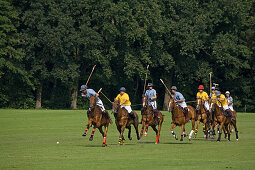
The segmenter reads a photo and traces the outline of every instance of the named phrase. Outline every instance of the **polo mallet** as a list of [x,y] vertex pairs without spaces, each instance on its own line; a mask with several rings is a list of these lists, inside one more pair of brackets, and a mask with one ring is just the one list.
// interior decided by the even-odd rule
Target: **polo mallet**
[[143,95],[145,92],[146,87],[147,75],[149,67],[149,65],[147,65],[146,75],[145,78],[144,88]]
[[102,89],[101,87],[97,93],[99,94],[102,90]]
[[91,77],[94,70],[96,66],[97,65],[94,65],[90,74],[86,83],[86,87]]
[[112,103],[114,102],[110,102],[112,101],[101,91],[100,93],[111,103]]
[[170,94],[170,98],[172,98],[171,92],[170,91],[167,87],[162,79],[160,79],[160,80],[165,87],[169,94]]
[[210,77],[210,95],[212,92],[212,72],[209,73]]

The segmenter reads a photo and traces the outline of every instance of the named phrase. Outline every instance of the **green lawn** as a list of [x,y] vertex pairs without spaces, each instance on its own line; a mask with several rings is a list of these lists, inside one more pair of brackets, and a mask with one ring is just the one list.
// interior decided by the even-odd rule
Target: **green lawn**
[[[144,137],[139,141],[136,140],[133,127],[132,130],[133,141],[127,139],[127,131],[125,131],[126,142],[126,146],[117,146],[118,138],[118,133],[115,125],[110,125],[108,133],[108,147],[101,147],[102,141],[102,137],[97,129],[95,133],[94,141],[89,141],[89,136],[85,137],[81,136],[87,121],[85,111],[79,110],[74,111],[70,110],[6,110],[2,109],[0,112],[0,169],[101,169],[230,169],[255,169],[255,114],[249,113],[238,113],[239,142],[236,142],[234,133],[231,137],[232,141],[228,142],[223,138],[221,142],[216,142],[216,139],[210,139],[206,141],[202,138],[202,132],[200,126],[198,137],[190,142],[185,138],[183,142],[177,141],[173,138],[170,132],[170,124],[171,120],[169,112],[164,112],[165,117],[159,145],[154,144],[156,139],[154,131],[149,127],[148,137]],[[180,138],[180,129],[178,126],[175,131]],[[186,127],[186,131],[189,132],[191,128],[190,122]],[[55,143],[59,140],[59,144]],[[92,129],[89,132],[90,135]]]

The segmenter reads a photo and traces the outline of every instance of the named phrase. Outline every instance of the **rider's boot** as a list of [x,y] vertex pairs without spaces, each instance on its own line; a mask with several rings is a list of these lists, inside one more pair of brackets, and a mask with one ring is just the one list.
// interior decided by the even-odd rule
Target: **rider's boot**
[[109,112],[108,114],[107,110],[103,111],[103,112],[108,120],[109,120],[110,124],[114,123],[113,122],[110,117]]
[[189,121],[188,112],[188,108],[186,106],[184,109],[184,113],[186,121],[187,123]]

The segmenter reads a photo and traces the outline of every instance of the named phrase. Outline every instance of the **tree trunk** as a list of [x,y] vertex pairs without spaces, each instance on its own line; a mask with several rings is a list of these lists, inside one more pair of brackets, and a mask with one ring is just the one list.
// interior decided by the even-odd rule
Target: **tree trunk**
[[41,104],[42,92],[42,86],[41,84],[37,90],[36,97],[36,104],[35,109],[40,109],[41,108]]
[[[77,104],[78,90],[77,86],[75,86],[74,90],[73,88],[72,98],[71,105],[71,109],[77,109]],[[75,83],[78,84],[78,82]]]
[[[163,110],[165,110],[165,112],[168,108],[168,103],[170,96],[169,98],[169,94],[167,90],[165,89],[164,101],[163,106]],[[166,76],[165,83],[166,85],[169,90],[170,90],[170,89],[172,85],[172,74],[170,74],[167,78]]]

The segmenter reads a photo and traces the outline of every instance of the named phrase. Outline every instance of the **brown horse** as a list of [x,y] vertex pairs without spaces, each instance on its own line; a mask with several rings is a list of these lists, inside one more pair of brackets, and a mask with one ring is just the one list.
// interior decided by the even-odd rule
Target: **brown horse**
[[[228,128],[231,122],[231,117],[227,117],[224,113],[224,111],[222,107],[220,107],[215,103],[214,102],[212,106],[212,110],[213,110],[215,114],[214,121],[219,124],[220,124],[219,134],[218,137],[217,141],[220,141],[221,139],[222,130],[226,130],[226,132],[228,135],[228,139],[230,142],[230,129]],[[238,138],[238,135],[237,136]]]
[[205,110],[204,104],[202,100],[203,99],[198,98],[197,101],[196,109],[197,111],[197,125],[195,131],[195,137],[197,136],[199,123],[202,122],[203,122],[203,128],[204,136],[207,140],[208,136],[208,132],[210,128],[210,125],[207,119],[206,108]]
[[178,138],[176,134],[174,133],[173,129],[177,126],[181,126],[181,137],[180,141],[184,141],[183,140],[185,129],[185,127],[186,119],[182,108],[175,103],[174,99],[170,98],[169,100],[168,111],[171,112],[172,112],[172,121],[171,132],[173,136],[177,141],[178,139]]
[[[141,112],[142,116],[142,127],[140,135],[140,139],[143,135],[143,133],[145,125],[146,125],[146,127],[144,135],[145,136],[147,135],[148,127],[151,126],[155,132],[157,137],[155,144],[157,144],[159,143],[160,133],[162,125],[164,118],[161,112],[159,111],[155,111],[157,115],[156,115],[157,117],[154,116],[154,112],[152,106],[151,107],[148,103],[148,96],[144,96],[144,94],[142,99],[143,105],[143,107]],[[158,125],[158,131],[156,127],[156,126]]]
[[[93,138],[96,128],[98,128],[103,137],[103,142],[102,146],[104,147],[107,146],[106,138],[107,134],[108,128],[110,121],[105,114],[103,114],[99,106],[96,105],[96,97],[91,95],[90,100],[90,105],[91,111],[89,112],[88,110],[87,114],[88,118],[88,122],[87,127],[83,135],[84,136],[88,135],[87,134],[87,132],[92,125],[94,126],[92,132],[92,133],[89,139],[91,142],[93,139]],[[103,133],[103,128],[102,130],[103,125],[105,127],[105,131]]]
[[124,133],[125,128],[127,128],[129,130],[128,135],[129,140],[132,140],[131,133],[131,125],[132,123],[136,131],[138,141],[140,139],[138,129],[138,116],[133,110],[134,114],[134,119],[132,119],[125,108],[121,108],[119,103],[118,101],[114,101],[112,107],[112,111],[114,114],[115,118],[115,122],[118,130],[120,134],[118,144],[119,146],[122,142],[123,146],[125,143],[125,139],[123,135]]

